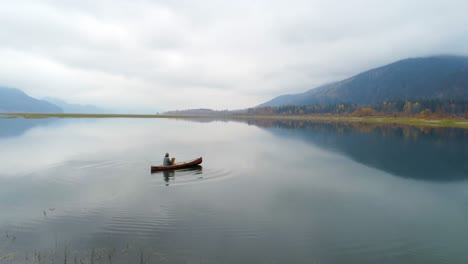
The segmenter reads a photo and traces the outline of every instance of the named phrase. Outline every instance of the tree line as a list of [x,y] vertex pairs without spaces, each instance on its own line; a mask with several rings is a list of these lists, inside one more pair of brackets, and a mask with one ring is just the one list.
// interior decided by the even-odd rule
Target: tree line
[[347,115],[356,116],[404,116],[433,117],[438,117],[463,116],[468,119],[468,100],[450,100],[433,99],[427,100],[408,101],[402,100],[386,101],[370,105],[363,105],[348,103],[327,103],[308,105],[300,105],[271,106],[256,108],[249,108],[246,114],[253,115],[299,115],[322,114]]

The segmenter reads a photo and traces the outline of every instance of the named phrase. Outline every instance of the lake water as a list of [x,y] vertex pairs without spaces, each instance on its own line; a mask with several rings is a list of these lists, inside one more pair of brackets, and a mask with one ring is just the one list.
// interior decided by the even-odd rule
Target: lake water
[[[0,119],[0,263],[65,263],[114,263],[468,263],[468,131],[457,129],[425,129],[406,127],[262,120],[228,121],[157,119]],[[193,169],[164,173],[150,173],[150,165],[160,164],[166,151],[181,161],[203,156],[202,166]]]

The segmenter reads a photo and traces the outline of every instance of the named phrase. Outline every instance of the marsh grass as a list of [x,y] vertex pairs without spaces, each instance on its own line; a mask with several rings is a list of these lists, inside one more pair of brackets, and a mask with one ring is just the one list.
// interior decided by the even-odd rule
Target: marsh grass
[[[163,263],[225,263],[230,261],[224,261],[218,256],[211,256],[206,258],[198,255],[196,250],[172,248],[171,252],[164,252],[159,246],[155,245],[144,239],[135,239],[124,242],[110,243],[115,245],[108,245],[89,247],[85,244],[75,244],[65,241],[59,241],[56,235],[54,241],[49,242],[50,247],[32,248],[25,248],[18,244],[22,239],[20,235],[18,240],[15,234],[6,231],[4,236],[0,236],[0,264],[105,264],[140,264]],[[265,255],[264,260],[258,263],[281,263]],[[309,262],[303,263],[320,263],[311,258]]]
[[137,264],[160,263],[167,263],[167,259],[161,253],[156,250],[142,247],[135,247],[130,250],[118,250],[114,247],[110,248],[94,248],[87,250],[70,250],[67,246],[61,250],[55,249],[47,249],[35,250],[32,252],[27,252],[20,254],[19,250],[0,254],[0,263],[17,264],[15,263],[38,264],[47,264],[51,263],[58,264],[108,264],[133,263]]

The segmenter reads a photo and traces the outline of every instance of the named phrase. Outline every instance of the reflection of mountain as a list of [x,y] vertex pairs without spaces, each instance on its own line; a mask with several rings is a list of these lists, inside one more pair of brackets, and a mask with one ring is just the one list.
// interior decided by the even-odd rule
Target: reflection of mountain
[[42,119],[34,119],[14,118],[0,118],[0,138],[9,137],[20,136],[28,130],[34,127],[48,124],[54,121],[55,119],[48,118]]
[[318,123],[298,121],[250,120],[247,123],[264,128],[278,136],[296,138],[308,143],[334,151],[339,152],[362,164],[382,170],[398,176],[417,179],[435,181],[468,180],[468,130],[449,128],[425,128],[393,126],[381,126],[357,124],[335,123]]

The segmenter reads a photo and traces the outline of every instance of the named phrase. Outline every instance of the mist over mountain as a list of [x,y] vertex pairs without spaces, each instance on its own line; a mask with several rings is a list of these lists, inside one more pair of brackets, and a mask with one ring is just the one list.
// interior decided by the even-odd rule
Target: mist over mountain
[[43,99],[49,102],[62,108],[65,113],[84,113],[91,114],[106,113],[110,112],[103,109],[93,105],[92,105],[70,104],[60,99],[51,97],[47,97]]
[[468,57],[452,56],[434,56],[421,58],[411,58],[398,61],[391,64],[364,72],[344,80],[320,86],[300,94],[282,95],[258,106],[305,105],[324,103],[352,103],[366,105],[394,100],[419,100],[442,99],[468,99]]
[[0,112],[23,112],[46,113],[61,113],[64,111],[59,107],[46,101],[37,99],[29,96],[20,90],[13,88],[0,87]]
[[163,114],[168,115],[209,115],[207,116],[216,115],[221,115],[226,113],[228,111],[218,111],[210,109],[203,108],[200,108],[196,109],[188,109],[182,110],[168,111],[163,113]]

